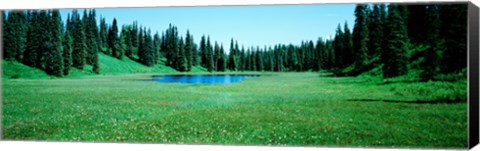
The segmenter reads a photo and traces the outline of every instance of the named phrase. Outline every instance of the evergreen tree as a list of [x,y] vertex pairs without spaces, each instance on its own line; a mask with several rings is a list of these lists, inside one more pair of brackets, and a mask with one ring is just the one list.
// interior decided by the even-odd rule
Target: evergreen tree
[[207,57],[206,42],[206,40],[204,34],[201,38],[200,45],[200,52],[201,60],[200,58],[201,63],[201,67],[202,66],[206,68],[207,68]]
[[440,27],[441,23],[440,18],[440,10],[438,5],[428,5],[427,10],[427,16],[426,21],[428,22],[426,30],[426,42],[430,46],[426,51],[424,56],[425,58],[421,65],[422,71],[420,75],[423,80],[432,80],[439,70],[440,58],[441,54],[445,48],[445,43],[444,39],[440,35]]
[[160,35],[156,32],[153,39],[154,55],[154,64],[157,64],[158,62],[161,57],[161,44]]
[[355,63],[357,68],[360,68],[366,64],[368,55],[368,34],[369,36],[368,28],[368,24],[367,20],[368,10],[367,5],[360,4],[356,6],[355,11],[355,17],[356,17],[353,34],[353,48],[355,56]]
[[236,52],[234,44],[234,41],[232,37],[230,45],[230,50],[228,62],[228,69],[232,71],[235,71],[236,69],[236,64],[235,57],[236,53],[235,55]]
[[71,32],[67,30],[64,34],[63,43],[63,53],[62,55],[64,60],[63,61],[64,65],[63,69],[63,73],[64,75],[68,75],[71,67],[72,65],[72,46],[73,42],[72,37],[70,33]]
[[441,71],[444,73],[448,73],[457,72],[467,67],[467,30],[467,9],[468,11],[467,4],[443,4],[440,9],[441,12],[440,17],[442,22],[441,25],[441,30],[440,34],[445,38],[445,45],[446,49],[443,55],[442,54],[443,58],[441,62]]
[[386,39],[386,46],[382,54],[383,64],[384,62],[383,71],[383,76],[387,78],[402,75],[407,73],[407,49],[408,39],[406,26],[400,13],[397,6],[392,4],[393,5],[389,5],[388,12],[388,17],[386,25],[386,33],[388,33]]
[[118,38],[118,31],[117,22],[115,18],[114,18],[111,26],[108,32],[108,33],[107,41],[108,47],[111,51],[110,55],[114,57],[118,57],[119,56],[119,52],[117,52],[117,47],[116,49]]
[[[27,36],[26,50],[24,52],[22,62],[26,65],[30,66],[31,67],[36,67],[38,66],[36,65],[41,63],[37,63],[38,57],[39,57],[37,51],[40,51],[40,46],[42,42],[41,35],[43,34],[41,30],[40,14],[38,11],[32,11],[29,16],[30,20],[29,23],[30,25],[28,29]],[[6,38],[4,42],[8,42]],[[7,48],[4,48],[5,51],[7,51]]]
[[220,55],[218,63],[218,71],[224,72],[225,70],[226,72],[226,56],[225,54],[223,45],[221,45],[220,48]]
[[213,47],[211,45],[210,38],[208,35],[207,39],[206,46],[205,50],[206,49],[206,65],[207,69],[209,72],[213,72],[214,70],[214,66],[213,51]]
[[185,53],[185,47],[184,42],[182,37],[179,38],[178,46],[178,50],[177,61],[178,59],[177,66],[177,70],[182,72],[187,71],[188,67],[187,57]]
[[354,57],[353,40],[352,34],[349,29],[348,26],[347,22],[345,22],[344,26],[344,30],[342,39],[343,41],[343,51],[342,51],[344,56],[342,57],[343,59],[343,63],[341,63],[345,66],[343,67],[351,65],[355,59]]
[[48,35],[48,40],[43,42],[46,43],[46,49],[44,49],[45,53],[45,72],[48,74],[58,76],[62,76],[63,74],[63,65],[64,65],[62,56],[61,29],[61,18],[59,13],[58,10],[55,10],[51,11],[51,17],[50,14],[50,10],[47,15],[48,21],[48,26],[45,27],[48,28],[47,33],[43,33],[47,35]]
[[86,62],[86,48],[87,50],[85,31],[83,28],[84,27],[76,10],[74,10],[72,14],[72,21],[74,26],[73,31],[73,41],[72,62],[73,67],[83,70],[84,66]]
[[344,60],[343,58],[345,55],[343,51],[345,50],[344,47],[345,46],[344,43],[343,37],[344,35],[341,28],[340,24],[339,24],[336,31],[336,34],[333,41],[333,46],[336,56],[335,63],[335,67],[339,68],[343,68],[347,66],[348,65],[344,64]]
[[4,47],[4,51],[3,58],[6,60],[13,60],[22,61],[22,56],[26,48],[27,36],[28,26],[27,17],[24,11],[10,11],[8,16],[8,20],[4,23]]
[[184,49],[186,58],[187,66],[186,71],[190,71],[192,67],[194,60],[194,52],[195,50],[193,48],[193,39],[188,29],[187,32],[185,39],[185,47]]
[[107,34],[108,36],[107,31],[108,31],[107,26],[105,19],[106,18],[101,18],[100,23],[100,27],[99,36],[100,42],[99,40],[101,48],[104,49],[108,47],[107,40]]
[[368,51],[369,56],[375,56],[379,55],[382,48],[383,40],[384,39],[383,34],[384,36],[383,29],[383,25],[382,12],[380,5],[376,4],[374,5],[373,6],[373,10],[371,14],[370,15],[369,29],[369,43],[368,47],[369,53]]

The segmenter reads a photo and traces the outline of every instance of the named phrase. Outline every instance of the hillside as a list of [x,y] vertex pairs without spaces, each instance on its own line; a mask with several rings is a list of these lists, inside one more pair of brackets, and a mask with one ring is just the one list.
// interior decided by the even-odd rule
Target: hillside
[[[152,67],[148,67],[141,64],[126,57],[121,60],[112,57],[99,52],[100,70],[100,75],[115,75],[122,74],[145,73],[174,73],[179,72],[174,69],[165,65],[163,61],[156,65]],[[22,78],[29,79],[36,78],[34,79],[45,78],[58,78],[56,77],[47,75],[45,72],[39,69],[30,67],[18,62],[14,61],[2,61],[2,78],[8,78],[6,79],[15,78]],[[91,73],[92,66],[86,65],[84,70],[79,70],[75,68],[71,68],[69,75],[64,77],[76,77],[90,75],[95,75],[92,71]],[[202,72],[206,70],[201,67],[194,66],[191,72]]]

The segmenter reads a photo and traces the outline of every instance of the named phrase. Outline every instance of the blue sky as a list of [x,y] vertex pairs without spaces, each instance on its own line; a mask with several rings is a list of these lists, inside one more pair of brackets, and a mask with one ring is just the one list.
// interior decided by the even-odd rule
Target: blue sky
[[[244,45],[246,48],[252,46],[272,46],[276,44],[300,44],[302,40],[311,40],[316,41],[319,37],[326,38],[335,34],[335,30],[340,22],[343,26],[346,20],[352,32],[355,4],[323,4],[307,5],[304,4],[300,5],[276,5],[242,6],[177,7],[135,8],[104,8],[96,9],[98,19],[101,16],[106,18],[107,23],[111,24],[114,17],[116,18],[120,29],[122,24],[130,24],[136,20],[141,25],[151,29],[153,33],[157,31],[160,33],[166,30],[170,23],[177,26],[180,35],[185,36],[187,28],[193,34],[195,42],[198,43],[202,35],[209,35],[212,42],[222,43],[228,53],[231,38],[237,40],[240,46]],[[66,20],[68,14],[72,10],[61,10],[62,19]]]

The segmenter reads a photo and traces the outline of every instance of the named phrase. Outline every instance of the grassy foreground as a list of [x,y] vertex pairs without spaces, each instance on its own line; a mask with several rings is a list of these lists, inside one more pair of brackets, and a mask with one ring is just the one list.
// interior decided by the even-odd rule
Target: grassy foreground
[[347,146],[440,147],[467,148],[467,110],[466,97],[467,81],[449,82],[400,83],[382,84],[381,80],[376,78],[344,78],[322,77],[317,73],[275,73],[233,84],[204,85],[148,82],[132,80],[132,76],[117,75],[113,76],[92,76],[81,78],[51,79],[3,79],[2,126],[3,139],[16,140],[50,140],[73,141],[178,143],[201,144],[296,145],[305,146]]

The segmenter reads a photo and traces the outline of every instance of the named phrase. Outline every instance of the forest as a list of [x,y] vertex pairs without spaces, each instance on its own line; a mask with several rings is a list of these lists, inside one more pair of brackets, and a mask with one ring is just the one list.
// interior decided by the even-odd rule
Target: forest
[[272,71],[276,72],[293,71],[329,71],[338,76],[355,76],[376,68],[382,72],[375,73],[387,78],[394,77],[406,74],[411,70],[419,71],[419,77],[423,80],[436,80],[438,74],[456,73],[466,68],[466,23],[466,5],[456,4],[408,5],[396,4],[358,4],[354,12],[355,18],[354,29],[348,29],[347,22],[338,25],[334,38],[330,39],[319,38],[315,41],[302,41],[301,45],[283,44],[278,44],[274,46],[243,46],[232,38],[228,54],[224,47],[203,34],[199,44],[194,43],[194,38],[188,31],[184,36],[178,33],[176,26],[171,24],[163,33],[152,33],[148,27],[143,27],[136,22],[126,25],[118,25],[115,18],[110,25],[102,17],[97,25],[96,13],[94,9],[84,10],[82,18],[77,10],[73,10],[64,24],[57,10],[38,10],[16,11],[2,12],[4,32],[4,60],[16,61],[45,71],[48,75],[61,76],[68,75],[71,68],[83,69],[86,64],[93,66],[92,72],[99,74],[102,68],[99,64],[98,53],[104,53],[120,60],[127,57],[149,67],[162,62],[180,72],[189,72],[193,66],[200,66],[211,72],[236,71]]
[[[3,22],[2,99],[2,139],[9,140],[73,141],[184,144],[257,145],[287,145],[296,146],[441,148],[466,149],[468,145],[468,128],[467,27],[467,3],[419,3],[413,4],[395,3],[385,4],[365,4],[334,6],[340,8],[349,8],[353,22],[340,22],[331,36],[317,39],[263,46],[244,45],[246,39],[228,38],[225,45],[207,34],[195,37],[193,29],[181,33],[173,21],[164,31],[152,31],[153,27],[147,27],[136,21],[120,25],[117,17],[108,21],[93,9],[74,10],[67,12],[56,10],[14,10],[2,11]],[[152,79],[170,76],[196,77],[200,76],[211,77],[222,76],[232,79],[233,75],[256,76],[237,82],[215,84],[205,83],[159,82]],[[294,8],[281,6],[266,6],[289,10]],[[181,27],[188,30],[195,27]]]

